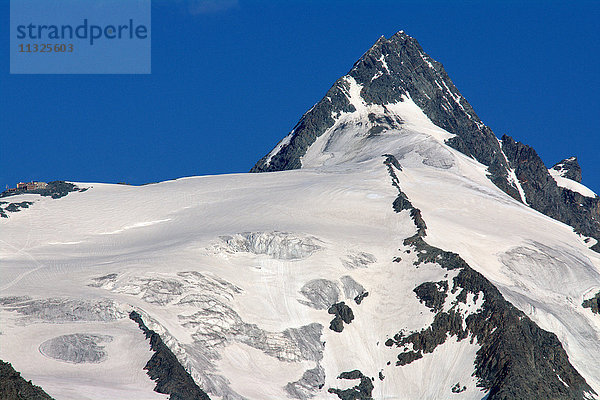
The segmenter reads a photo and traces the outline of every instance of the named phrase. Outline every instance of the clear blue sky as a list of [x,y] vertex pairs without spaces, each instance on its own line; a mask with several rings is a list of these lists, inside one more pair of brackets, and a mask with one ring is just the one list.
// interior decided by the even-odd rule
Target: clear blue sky
[[[419,40],[425,51],[444,65],[454,82],[482,118],[500,137],[504,133],[534,147],[548,165],[575,154],[583,167],[584,183],[600,194],[600,1],[566,4],[556,1],[414,2],[390,1],[334,1],[154,0],[153,7],[152,75],[9,75],[8,48],[8,23],[0,24],[0,50],[4,57],[0,72],[0,185],[11,185],[20,180],[56,180],[144,183],[186,176],[247,171],[287,133],[305,111],[320,99],[336,79],[345,74],[381,34],[387,37],[402,29]],[[0,2],[6,21],[9,13],[8,1]]]

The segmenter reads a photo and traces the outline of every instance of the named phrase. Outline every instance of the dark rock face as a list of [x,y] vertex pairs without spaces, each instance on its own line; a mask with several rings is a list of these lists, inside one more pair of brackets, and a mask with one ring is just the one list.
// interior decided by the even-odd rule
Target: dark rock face
[[403,366],[411,363],[416,360],[420,359],[424,356],[423,355],[421,351],[416,352],[414,351],[405,351],[405,352],[398,354],[397,359],[396,366]]
[[[544,214],[569,225],[573,227],[577,233],[597,239],[600,244],[600,202],[600,198],[591,198],[558,186],[547,170],[544,164],[533,148],[518,142],[506,135],[502,139],[502,148],[515,172],[525,193],[527,201],[531,207]],[[575,178],[581,179],[581,171],[574,157],[563,162],[571,166]],[[600,252],[600,247],[597,243],[592,249]]]
[[328,309],[328,313],[335,315],[334,319],[330,322],[330,329],[338,333],[343,331],[344,327],[343,323],[350,324],[354,319],[354,315],[351,308],[342,301],[338,303],[334,304]]
[[425,282],[413,290],[421,302],[425,304],[426,307],[430,308],[432,312],[437,312],[441,311],[446,300],[448,289],[448,281],[441,281],[439,282]]
[[156,383],[155,391],[161,393],[170,395],[170,400],[210,400],[209,396],[197,386],[193,379],[185,369],[179,362],[176,357],[162,340],[157,333],[147,328],[144,323],[140,314],[133,311],[129,315],[131,319],[137,323],[146,336],[150,341],[151,350],[155,352],[144,368],[148,374]]
[[11,364],[0,360],[0,400],[51,400],[53,399],[39,387],[24,379],[19,372],[15,371]]
[[338,398],[342,400],[372,400],[372,392],[374,388],[372,381],[374,380],[364,375],[358,370],[352,370],[354,371],[344,372],[339,375],[337,379],[360,380],[360,383],[353,387],[348,389],[342,390],[334,388],[329,388],[327,392],[337,395]]
[[560,172],[563,177],[573,180],[577,182],[581,182],[582,178],[582,171],[580,165],[579,165],[576,157],[570,157],[570,158],[563,160],[552,167],[552,169]]
[[[415,266],[425,263],[434,263],[447,270],[459,271],[452,281],[426,282],[414,289],[417,297],[435,313],[434,321],[427,328],[413,332],[398,332],[385,342],[385,346],[403,348],[395,365],[402,367],[430,353],[450,338],[459,341],[467,339],[477,342],[481,347],[477,353],[474,368],[479,381],[478,385],[487,390],[487,400],[531,399],[541,398],[554,399],[583,399],[586,392],[595,393],[570,363],[568,357],[556,335],[540,328],[522,312],[506,301],[496,287],[482,275],[473,269],[458,255],[429,245],[425,242],[426,228],[418,210],[413,207],[410,211],[418,232],[404,241],[404,246],[411,246],[418,255]],[[388,169],[392,182],[404,204],[411,203],[402,191],[389,155],[384,162]],[[482,305],[475,311],[467,315],[461,314],[459,303],[466,304],[469,297],[476,301],[483,298]],[[443,311],[447,290],[457,295],[447,311]]]
[[294,134],[288,144],[282,147],[280,151],[271,158],[269,163],[267,163],[268,155],[264,157],[252,168],[250,172],[260,172],[288,170],[301,168],[301,163],[300,159],[306,152],[309,146],[330,127],[335,123],[331,113],[338,112],[350,112],[355,111],[355,107],[350,103],[344,93],[344,81],[340,78],[327,93],[325,97],[320,101],[308,112],[299,121],[292,131]]
[[600,292],[598,292],[593,298],[586,300],[581,305],[585,308],[590,308],[593,313],[600,314]]

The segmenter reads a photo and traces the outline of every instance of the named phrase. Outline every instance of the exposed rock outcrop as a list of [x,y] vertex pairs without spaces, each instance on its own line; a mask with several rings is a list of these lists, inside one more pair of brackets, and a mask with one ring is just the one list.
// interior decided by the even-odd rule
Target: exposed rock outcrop
[[209,396],[200,388],[199,388],[190,375],[179,362],[176,357],[160,337],[157,333],[147,328],[142,319],[141,315],[134,311],[130,312],[130,318],[138,324],[140,328],[144,333],[147,339],[150,339],[150,344],[151,350],[155,352],[144,368],[148,374],[156,383],[155,391],[160,393],[169,394],[171,400],[210,400]]
[[561,161],[553,166],[552,169],[558,171],[560,175],[568,179],[578,182],[582,182],[582,171],[580,166],[576,157],[571,157]]
[[358,384],[351,388],[342,390],[335,388],[329,388],[327,392],[337,395],[338,398],[342,400],[372,400],[372,392],[374,388],[373,383],[373,378],[366,377],[360,370],[352,370],[354,371],[344,372],[339,375],[337,379],[354,380],[359,380]]
[[589,299],[583,301],[582,306],[585,308],[590,308],[592,312],[596,314],[600,314],[600,292],[598,292],[593,298]]
[[334,319],[330,322],[330,329],[338,333],[343,331],[344,327],[344,323],[349,324],[354,320],[354,315],[352,309],[343,302],[341,302],[332,305],[327,312],[334,315]]
[[0,400],[53,400],[42,388],[31,383],[31,381],[27,381],[13,368],[11,364],[0,360]]

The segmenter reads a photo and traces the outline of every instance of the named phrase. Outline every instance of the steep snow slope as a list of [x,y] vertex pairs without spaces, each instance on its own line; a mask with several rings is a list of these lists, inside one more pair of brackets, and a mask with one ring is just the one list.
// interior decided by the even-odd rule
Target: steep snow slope
[[565,188],[578,193],[586,197],[590,197],[593,198],[597,195],[591,190],[582,184],[578,182],[568,178],[564,177],[561,172],[554,169],[549,169],[548,171],[559,187]]

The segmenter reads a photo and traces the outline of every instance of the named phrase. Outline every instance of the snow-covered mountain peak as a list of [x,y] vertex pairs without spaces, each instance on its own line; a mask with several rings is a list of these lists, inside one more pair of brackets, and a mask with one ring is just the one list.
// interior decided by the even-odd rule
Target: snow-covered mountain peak
[[[383,154],[406,155],[407,146],[416,141],[425,141],[429,150],[436,146],[443,150],[423,155],[415,150],[417,164],[448,165],[448,151],[453,158],[465,156],[479,162],[480,175],[486,176],[501,190],[516,200],[549,216],[570,225],[587,237],[600,238],[600,201],[588,190],[569,190],[577,195],[584,191],[591,201],[563,194],[566,185],[559,185],[536,152],[531,148],[505,135],[499,140],[491,129],[482,122],[468,102],[455,86],[442,65],[427,54],[416,40],[401,30],[388,39],[381,37],[364,53],[347,74],[336,81],[323,98],[304,114],[292,131],[252,168],[251,172],[264,172],[323,167],[374,160]],[[562,165],[572,165],[573,161],[565,160]]]
[[[253,172],[286,170],[307,167],[301,160],[317,139],[333,129],[350,113],[355,113],[352,118],[355,127],[360,130],[367,126],[379,133],[399,128],[400,121],[421,123],[425,120],[447,132],[445,139],[449,145],[487,165],[495,165],[492,172],[508,184],[508,167],[493,132],[483,124],[467,101],[460,93],[446,73],[442,65],[426,54],[416,39],[401,31],[387,39],[381,36],[374,44],[353,66],[348,74],[338,79],[322,99],[305,114],[289,135],[285,138],[266,156],[255,165]],[[397,106],[408,99],[419,109],[418,113],[413,112],[414,106],[405,116]],[[351,145],[346,151],[353,153],[355,149]],[[411,121],[415,116],[418,121]]]

